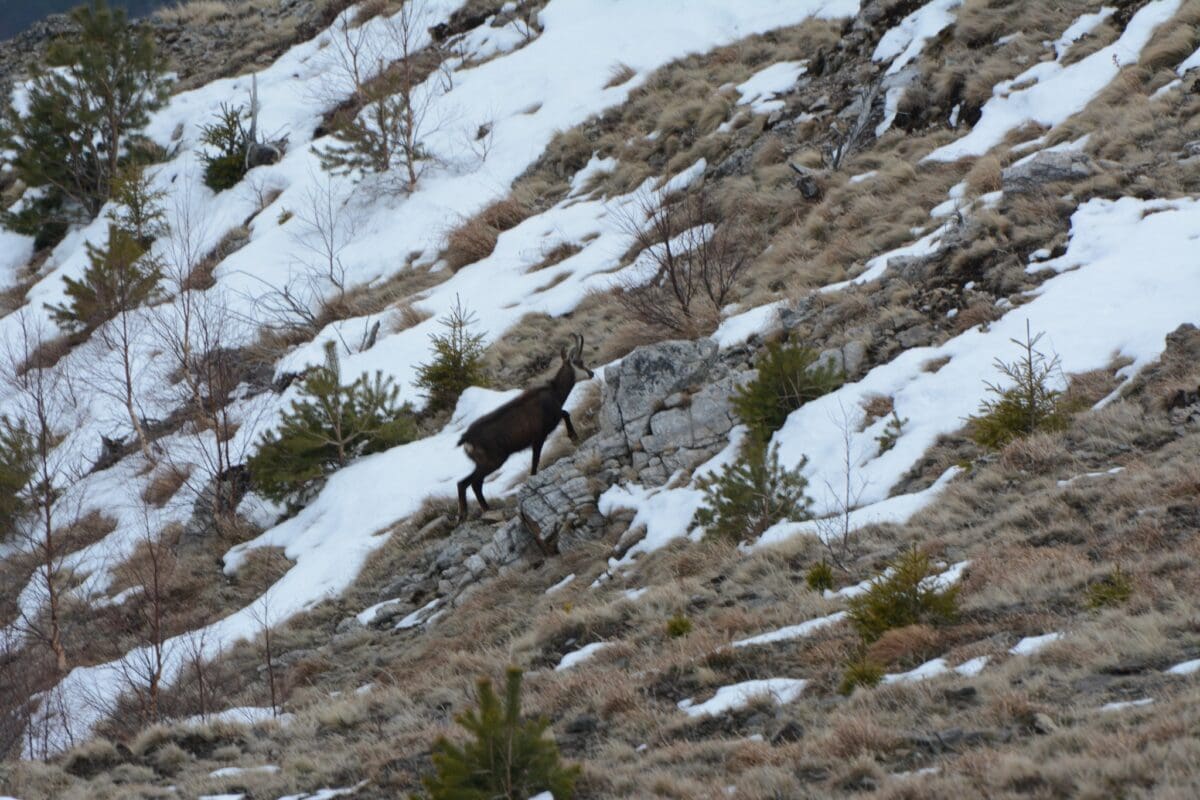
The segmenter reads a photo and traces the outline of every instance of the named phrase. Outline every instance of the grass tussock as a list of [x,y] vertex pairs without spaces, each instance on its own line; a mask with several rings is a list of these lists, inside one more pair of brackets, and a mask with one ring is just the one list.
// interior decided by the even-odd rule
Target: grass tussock
[[520,196],[511,195],[490,205],[476,215],[461,222],[447,234],[443,257],[450,269],[456,272],[464,267],[482,260],[491,254],[501,233],[518,225],[533,213],[527,201]]
[[142,499],[150,505],[161,508],[166,504],[187,481],[191,473],[191,468],[187,466],[173,465],[168,465],[156,473],[152,480],[148,483],[142,494]]

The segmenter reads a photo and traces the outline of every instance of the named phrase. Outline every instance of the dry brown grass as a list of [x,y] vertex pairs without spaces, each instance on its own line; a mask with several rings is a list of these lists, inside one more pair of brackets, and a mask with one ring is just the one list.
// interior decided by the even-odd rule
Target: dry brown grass
[[192,472],[190,466],[182,466],[171,464],[159,470],[143,491],[142,498],[148,504],[162,508],[187,480]]
[[445,261],[452,271],[457,271],[464,267],[482,260],[491,254],[494,249],[500,232],[477,217],[463,221],[446,236]]
[[452,271],[456,272],[464,267],[482,260],[491,254],[501,233],[514,227],[529,217],[533,212],[527,200],[521,194],[516,193],[491,204],[473,217],[463,220],[447,234],[443,258]]
[[998,156],[992,155],[985,155],[975,160],[965,177],[968,195],[974,197],[1000,190],[1002,185],[1001,178],[1002,164]]
[[1043,474],[1070,464],[1074,461],[1061,436],[1040,432],[1011,442],[1000,453],[1000,464],[1007,469],[1038,474]]
[[[249,66],[264,66],[312,30],[302,22],[319,21],[321,10],[312,9],[318,20],[305,20],[304,14],[286,13],[274,0],[189,0],[155,10],[154,21],[160,25],[187,28],[193,35],[189,37],[168,36],[160,40],[161,50],[171,62],[180,77],[175,87],[179,90],[192,89],[222,77],[233,75]],[[195,44],[196,37],[204,43],[203,56],[199,58]],[[228,36],[228,25],[236,25],[238,36]]]
[[[155,13],[156,18],[168,24],[185,25],[208,25],[218,20],[232,18],[241,6],[248,5],[244,3],[233,3],[226,0],[190,0],[158,9]],[[265,7],[266,3],[260,0],[259,5]]]
[[625,63],[616,63],[610,70],[610,75],[608,80],[604,86],[606,89],[615,87],[623,84],[635,77],[636,71]]
[[942,653],[943,641],[940,633],[927,625],[913,625],[888,631],[869,647],[866,658],[876,663],[891,667],[910,668]]
[[1184,3],[1172,19],[1159,28],[1138,57],[1138,67],[1151,72],[1161,69],[1175,69],[1186,59],[1200,47],[1200,4],[1193,1]]
[[75,347],[83,339],[79,336],[61,335],[40,342],[25,361],[18,366],[18,373],[23,374],[32,369],[48,369],[53,367]]

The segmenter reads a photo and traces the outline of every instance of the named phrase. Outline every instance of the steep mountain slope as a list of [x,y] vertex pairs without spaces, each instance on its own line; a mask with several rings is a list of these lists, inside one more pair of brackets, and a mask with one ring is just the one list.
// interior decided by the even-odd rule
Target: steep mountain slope
[[[526,710],[547,715],[565,757],[584,766],[578,796],[1189,796],[1196,789],[1196,535],[1200,522],[1200,341],[1193,242],[1200,233],[1196,74],[1200,5],[1191,0],[1122,3],[874,2],[655,3],[567,0],[521,5],[429,1],[411,46],[437,63],[419,90],[428,115],[416,188],[398,190],[393,175],[329,175],[319,161],[333,114],[357,91],[346,70],[347,45],[373,53],[367,73],[398,57],[393,7],[354,8],[256,74],[262,130],[289,137],[285,157],[216,195],[203,184],[200,130],[226,103],[248,101],[248,74],[176,94],[145,129],[169,155],[150,175],[165,196],[172,235],[155,245],[181,276],[172,298],[137,312],[133,365],[139,414],[153,430],[153,451],[138,449],[128,410],[110,382],[124,358],[102,335],[60,342],[48,310],[108,232],[101,218],[39,255],[28,238],[0,231],[0,282],[10,289],[0,330],[12,367],[0,407],[10,417],[28,414],[30,373],[52,382],[62,544],[45,578],[35,545],[5,544],[4,747],[28,760],[0,765],[4,791],[24,798],[237,795],[272,798],[342,786],[349,797],[391,797],[417,790],[434,740],[469,703],[474,678],[527,668]],[[423,438],[345,465],[294,515],[250,492],[233,518],[213,520],[206,506],[299,393],[294,380],[336,348],[345,377],[383,371],[419,406],[418,371],[445,316],[461,304],[476,314],[497,388],[468,388],[452,413],[422,415]],[[795,409],[772,437],[781,461],[807,478],[813,519],[778,522],[732,543],[697,527],[705,480],[735,459],[748,433],[730,403],[768,342],[787,337],[845,370],[842,386]],[[452,515],[454,483],[471,469],[456,443],[465,426],[541,373],[576,330],[598,379],[577,387],[568,405],[586,439],[576,448],[554,439],[535,479],[516,455],[485,486],[502,509],[461,523]],[[664,243],[717,241],[720,234],[752,254],[729,296],[675,330],[626,299],[661,266]],[[1039,333],[1072,415],[1059,426],[988,450],[966,426],[1026,337]],[[866,640],[843,614],[914,546],[932,560],[926,586],[957,591],[957,613]],[[186,417],[168,341],[195,308],[238,366],[220,401],[230,425],[222,434]],[[175,566],[158,638],[145,636],[144,563],[163,542]],[[63,594],[69,672],[58,675],[37,635],[53,594]],[[655,212],[681,197],[702,197],[709,211],[655,228]],[[163,663],[153,718],[138,700],[148,655]],[[837,691],[850,667],[869,663],[884,674],[879,686]],[[829,587],[807,577],[829,566]]]

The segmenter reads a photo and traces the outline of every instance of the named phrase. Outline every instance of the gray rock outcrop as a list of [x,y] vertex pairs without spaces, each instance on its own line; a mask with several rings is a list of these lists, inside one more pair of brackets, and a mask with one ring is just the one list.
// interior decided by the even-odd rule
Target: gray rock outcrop
[[717,343],[707,339],[697,341],[670,341],[639,348],[606,371],[599,433],[573,453],[530,478],[518,496],[519,516],[524,525],[546,542],[556,538],[559,551],[567,551],[602,534],[606,521],[597,508],[598,497],[610,486],[622,480],[649,486],[663,486],[675,472],[692,470],[724,448],[735,421],[730,402],[735,387],[750,375],[720,362]]
[[1095,171],[1095,166],[1091,158],[1084,153],[1063,151],[1042,151],[1028,159],[1006,168],[1002,172],[1002,185],[1003,191],[1010,194],[1031,192],[1048,183],[1077,180],[1091,176]]

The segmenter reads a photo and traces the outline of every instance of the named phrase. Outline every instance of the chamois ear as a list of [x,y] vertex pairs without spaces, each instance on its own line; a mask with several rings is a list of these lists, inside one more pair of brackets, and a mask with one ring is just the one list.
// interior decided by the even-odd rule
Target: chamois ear
[[560,350],[561,359],[565,362],[569,362],[570,358],[566,347],[564,345]]
[[573,336],[576,342],[572,356],[573,360],[578,360],[582,358],[583,344],[584,340],[581,334],[575,333]]

